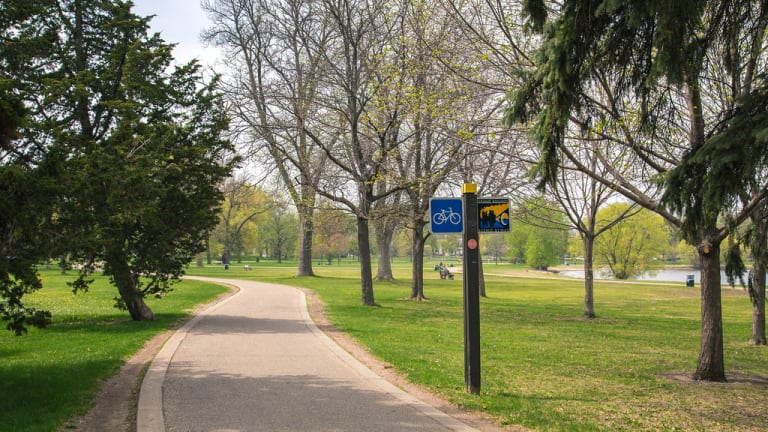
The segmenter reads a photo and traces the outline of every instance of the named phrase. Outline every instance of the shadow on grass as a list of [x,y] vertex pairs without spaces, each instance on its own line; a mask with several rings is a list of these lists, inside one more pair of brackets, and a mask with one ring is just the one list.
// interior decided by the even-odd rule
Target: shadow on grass
[[92,332],[106,334],[120,334],[131,333],[139,331],[149,331],[153,330],[162,331],[166,329],[170,326],[177,327],[176,323],[180,323],[192,317],[188,314],[176,313],[178,314],[157,313],[154,321],[134,321],[125,314],[106,315],[100,315],[91,319],[64,320],[55,322],[41,331],[46,333],[65,334],[80,330],[85,330]]
[[3,362],[0,368],[0,431],[47,431],[58,430],[64,419],[84,412],[100,381],[110,376],[122,363],[122,358],[100,358],[99,352],[89,355],[84,352],[80,359],[73,355],[59,357],[53,352],[39,352],[42,364],[36,363],[31,365],[25,362]]
[[137,351],[153,336],[186,319],[189,315],[178,313],[158,314],[153,322],[135,322],[125,315],[118,313],[55,323],[47,328],[33,331],[21,338],[8,338],[0,346],[0,431],[48,431],[59,430],[66,419],[86,412],[102,382],[112,376],[124,363],[125,359]]

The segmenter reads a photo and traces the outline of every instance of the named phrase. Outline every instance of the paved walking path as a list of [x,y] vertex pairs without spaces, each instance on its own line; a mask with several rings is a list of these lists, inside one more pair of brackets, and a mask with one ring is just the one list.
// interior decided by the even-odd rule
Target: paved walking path
[[375,374],[337,345],[314,325],[307,311],[304,293],[296,288],[250,281],[202,279],[237,286],[238,293],[198,315],[172,336],[154,359],[142,383],[137,416],[137,430],[141,432],[210,431],[387,431],[476,431],[470,427],[411,396]]

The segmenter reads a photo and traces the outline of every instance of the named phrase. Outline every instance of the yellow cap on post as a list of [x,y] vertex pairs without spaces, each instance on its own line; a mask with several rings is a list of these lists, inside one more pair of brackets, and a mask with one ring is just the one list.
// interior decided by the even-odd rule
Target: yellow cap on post
[[472,194],[477,193],[477,185],[473,183],[464,183],[462,187],[462,192],[463,194],[467,194],[472,193]]

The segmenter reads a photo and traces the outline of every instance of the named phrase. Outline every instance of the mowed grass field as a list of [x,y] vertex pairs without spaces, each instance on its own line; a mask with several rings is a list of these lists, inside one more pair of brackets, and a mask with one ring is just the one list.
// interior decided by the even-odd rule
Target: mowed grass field
[[[191,314],[196,305],[209,302],[228,289],[221,286],[186,280],[173,292],[162,299],[149,298],[147,302],[157,316],[154,322],[132,322],[126,312],[113,308],[117,291],[104,276],[98,276],[88,293],[73,294],[66,282],[74,279],[76,272],[72,271],[66,276],[60,275],[58,270],[41,270],[44,288],[25,298],[29,306],[50,310],[53,314],[53,324],[44,330],[30,328],[28,334],[18,337],[3,328],[0,332],[0,432],[66,430],[66,419],[83,414],[92,406],[94,397],[103,381],[116,373],[129,357],[140,349],[147,340],[173,326]],[[129,393],[138,389],[129,388]]]
[[[189,275],[254,279],[312,288],[326,304],[326,314],[338,326],[406,377],[458,405],[487,414],[502,425],[519,425],[537,431],[764,431],[768,423],[768,348],[748,346],[752,310],[745,291],[724,287],[723,294],[726,369],[731,379],[727,384],[693,383],[688,379],[695,368],[700,336],[699,288],[687,288],[682,284],[653,284],[597,282],[595,291],[597,319],[583,320],[583,286],[580,280],[561,278],[506,265],[485,264],[488,297],[481,299],[482,395],[469,395],[464,390],[462,281],[460,273],[455,280],[442,280],[431,270],[438,260],[427,262],[425,294],[431,299],[425,302],[410,301],[410,264],[406,261],[395,263],[396,282],[375,282],[376,308],[362,306],[357,262],[351,261],[315,266],[316,277],[295,277],[295,263],[249,262],[251,272],[236,264],[226,271],[222,266],[189,267]],[[147,299],[159,319],[152,323],[131,323],[127,314],[111,307],[117,294],[104,278],[98,278],[90,293],[73,295],[57,271],[43,271],[45,288],[29,298],[38,307],[52,309],[55,325],[45,330],[31,330],[27,336],[15,337],[10,332],[0,333],[0,431],[61,431],[69,417],[86,412],[101,381],[114,374],[127,357],[138,350],[145,341],[189,315],[195,305],[212,300],[226,288],[186,280],[164,299]]]
[[[519,425],[539,431],[765,431],[768,427],[768,348],[750,346],[751,304],[742,288],[723,287],[723,312],[726,369],[731,382],[723,384],[691,382],[700,346],[700,306],[699,287],[689,288],[683,283],[621,283],[597,281],[595,289],[597,319],[583,319],[583,282],[502,265],[485,264],[486,280],[488,297],[481,299],[482,390],[479,396],[465,393],[463,345],[463,289],[460,275],[453,281],[439,279],[437,273],[427,270],[425,288],[429,302],[407,301],[410,287],[408,262],[395,263],[396,282],[375,282],[376,308],[361,306],[358,268],[354,262],[315,266],[316,277],[295,277],[295,267],[251,262],[252,271],[244,271],[241,264],[224,271],[220,266],[190,269],[191,274],[257,279],[314,289],[326,304],[326,313],[337,326],[408,378],[460,406],[485,413],[503,425]],[[437,260],[425,264],[430,270]]]

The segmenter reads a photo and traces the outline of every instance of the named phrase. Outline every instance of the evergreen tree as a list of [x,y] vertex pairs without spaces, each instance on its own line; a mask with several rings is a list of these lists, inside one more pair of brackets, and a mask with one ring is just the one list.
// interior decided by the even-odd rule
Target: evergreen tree
[[[574,113],[588,117],[602,111],[600,122],[624,123],[617,106],[628,100],[635,105],[646,140],[636,140],[627,148],[640,172],[653,173],[661,188],[638,189],[635,179],[618,181],[603,173],[591,173],[637,203],[664,216],[670,223],[681,228],[685,240],[697,247],[702,267],[702,341],[695,380],[725,381],[721,305],[720,244],[733,227],[747,219],[765,198],[764,183],[756,188],[753,175],[765,169],[765,146],[755,145],[764,141],[764,111],[765,89],[758,84],[764,79],[762,56],[765,37],[766,3],[752,0],[656,2],[634,1],[564,1],[557,10],[548,8],[544,0],[533,0],[523,3],[531,27],[542,34],[542,46],[538,51],[536,68],[527,74],[525,84],[513,94],[507,116],[509,122],[533,121],[533,136],[543,154],[535,171],[544,185],[555,181],[560,159],[569,153],[565,143]],[[703,89],[709,82],[716,89],[720,80],[707,80],[714,64],[722,65],[722,73],[730,79],[728,91],[738,103],[722,108],[706,102]],[[608,111],[594,102],[593,96],[598,88],[611,95]],[[717,223],[722,213],[733,213],[726,227]],[[752,196],[751,200],[735,207],[736,197]],[[665,191],[663,198],[645,191]]]
[[127,308],[134,320],[154,319],[143,299],[148,294],[163,295],[198,250],[217,220],[216,215],[222,197],[216,186],[230,173],[233,163],[226,160],[233,147],[220,136],[228,128],[221,97],[215,90],[215,80],[206,83],[196,62],[172,68],[172,48],[156,35],[148,35],[148,19],[133,15],[130,2],[115,0],[61,0],[39,10],[30,18],[49,39],[50,51],[40,58],[37,69],[26,68],[17,74],[19,97],[29,110],[27,128],[13,145],[17,149],[32,148],[58,163],[52,176],[57,182],[48,229],[56,231],[55,242],[46,253],[67,254],[86,263],[85,270],[74,284],[74,290],[87,289],[88,275],[97,261],[104,261],[105,271],[119,291],[118,305]]
[[18,335],[24,333],[29,325],[42,327],[49,323],[50,313],[25,306],[23,296],[40,288],[41,284],[35,266],[46,257],[53,236],[45,228],[45,224],[52,211],[52,204],[57,184],[53,179],[57,172],[57,155],[44,152],[41,146],[32,141],[22,140],[27,135],[30,112],[23,95],[36,86],[36,79],[30,79],[41,75],[52,47],[53,33],[35,17],[51,6],[50,1],[40,0],[9,0],[0,5],[0,318],[7,323],[6,327]]

